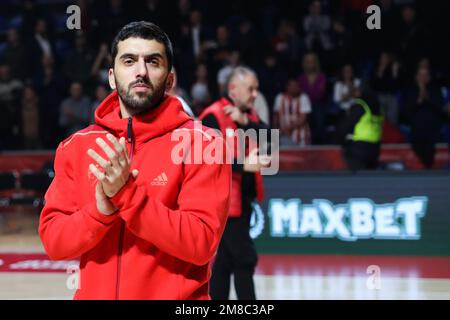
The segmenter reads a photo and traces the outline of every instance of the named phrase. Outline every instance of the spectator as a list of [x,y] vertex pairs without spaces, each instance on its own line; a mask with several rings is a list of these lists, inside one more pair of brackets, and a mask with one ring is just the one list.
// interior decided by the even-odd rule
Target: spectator
[[415,81],[415,85],[411,88],[407,94],[406,103],[407,113],[411,129],[411,145],[413,150],[425,168],[429,169],[433,166],[435,155],[435,145],[440,137],[443,101],[439,89],[432,84],[431,79],[430,70],[426,67],[422,67],[417,70]]
[[333,73],[337,72],[337,66],[343,65],[345,61],[356,61],[355,53],[352,49],[353,45],[352,40],[352,31],[348,28],[344,22],[343,18],[338,18],[333,21],[331,36],[334,47],[331,54],[327,56],[330,60],[328,64],[330,67],[330,71]]
[[285,91],[278,94],[275,100],[274,113],[274,127],[280,129],[280,134],[281,144],[301,146],[309,145],[311,141],[311,137],[310,130],[307,119],[309,114],[311,113],[311,104],[307,95],[301,92],[297,80],[291,77],[287,82]]
[[399,70],[400,68],[399,62],[395,59],[391,53],[387,52],[382,52],[379,59],[378,65],[372,78],[372,83],[371,87],[378,92],[378,97],[381,107],[388,122],[395,126],[398,125],[399,109],[397,98],[397,93],[400,88]]
[[174,51],[175,57],[175,61],[179,61],[176,65],[179,73],[178,81],[182,87],[186,88],[190,88],[192,84],[195,79],[194,75],[195,73],[195,66],[196,66],[191,33],[190,25],[186,22],[182,22],[178,33],[178,37],[174,44],[175,46]]
[[92,66],[91,73],[92,76],[96,81],[106,85],[108,84],[108,75],[109,69],[112,64],[112,59],[110,54],[108,51],[108,47],[106,43],[101,43],[100,47],[94,62]]
[[279,60],[285,68],[289,68],[298,64],[298,59],[303,55],[304,49],[303,44],[298,36],[294,25],[292,21],[282,20],[280,23],[277,34],[272,38],[272,49],[276,53]]
[[23,84],[20,80],[11,78],[10,69],[8,65],[2,64],[0,67],[0,108],[2,116],[0,122],[0,148],[12,149],[17,147],[15,142],[18,134],[18,107],[20,104],[20,96]]
[[64,95],[66,89],[65,80],[59,70],[55,66],[54,58],[51,56],[43,56],[42,63],[33,79],[34,87],[39,94],[41,110],[41,122],[42,142],[45,148],[55,148],[61,139],[61,134],[59,126],[59,107]]
[[36,21],[34,32],[35,32],[33,37],[29,45],[28,52],[28,60],[30,64],[30,74],[34,74],[39,67],[39,65],[42,60],[43,56],[53,56],[52,45],[50,39],[49,39],[47,22],[41,18]]
[[190,116],[194,118],[196,118],[195,117],[194,113],[189,105],[189,101],[190,101],[189,97],[186,91],[178,85],[178,75],[175,68],[173,66],[172,71],[174,75],[173,80],[173,84],[171,89],[168,93],[177,97],[181,103],[185,112]]
[[312,132],[312,144],[321,144],[325,143],[326,137],[325,135],[327,111],[325,107],[326,89],[326,77],[320,70],[320,65],[318,57],[315,53],[307,53],[303,59],[303,73],[298,79],[301,91],[308,95],[311,102],[311,106],[312,110],[311,115],[310,124]]
[[64,71],[65,75],[69,80],[71,82],[80,82],[85,83],[90,80],[93,67],[94,58],[94,54],[87,46],[87,42],[86,35],[82,33],[78,33],[75,37],[75,49],[66,56],[64,64]]
[[322,10],[321,1],[316,0],[311,3],[309,10],[309,14],[304,17],[303,24],[304,29],[305,33],[305,42],[308,50],[316,50],[320,52],[324,50],[326,51],[332,49],[332,45],[329,34],[331,23],[329,16],[322,14]]
[[218,71],[217,76],[217,82],[219,89],[220,96],[225,94],[226,84],[230,74],[231,74],[232,70],[238,66],[240,62],[240,55],[238,51],[231,51],[233,52],[228,52],[226,59],[226,64]]
[[269,108],[270,124],[272,123],[273,107],[275,98],[277,94],[283,90],[283,86],[286,81],[287,77],[286,71],[280,66],[276,57],[273,53],[269,52],[264,57],[263,64],[258,71],[259,78],[260,82],[260,89],[264,94],[268,102]]
[[70,86],[70,96],[61,103],[59,123],[64,132],[64,136],[67,137],[88,125],[91,119],[91,103],[88,97],[83,95],[83,85],[79,82],[73,82]]
[[92,104],[91,111],[90,124],[95,123],[95,112],[97,108],[101,103],[108,95],[110,93],[106,86],[103,84],[98,84],[95,90],[95,99],[93,103]]
[[339,79],[335,84],[334,89],[334,102],[338,105],[341,110],[347,112],[354,103],[354,99],[360,97],[360,92],[361,80],[355,77],[352,65],[351,64],[347,64],[342,67]]
[[423,56],[429,51],[428,39],[430,36],[426,28],[421,23],[417,21],[416,11],[412,6],[408,5],[402,9],[401,14],[402,20],[399,29],[399,33],[397,37],[397,51],[403,59],[409,70],[414,69],[414,64]]
[[208,80],[208,70],[205,64],[198,64],[196,72],[196,79],[195,83],[191,86],[191,94],[192,102],[195,114],[198,115],[205,106],[211,101],[211,97],[209,89]]
[[7,31],[7,46],[3,52],[2,57],[3,61],[8,65],[9,65],[12,78],[23,80],[25,80],[28,71],[27,68],[27,63],[26,48],[23,43],[17,29],[12,28]]
[[22,147],[28,150],[34,149],[38,149],[42,148],[42,145],[40,129],[40,113],[39,98],[34,89],[30,86],[26,86],[23,91],[22,99],[21,104],[21,127],[22,143]]
[[255,66],[259,62],[261,58],[262,44],[261,36],[255,29],[254,25],[248,19],[244,19],[239,25],[238,32],[235,39],[236,47],[240,53],[241,59],[244,63],[251,66]]
[[202,22],[202,15],[200,11],[196,10],[191,12],[190,19],[190,31],[193,51],[196,62],[204,58],[204,49],[209,47],[210,41],[212,37],[209,28],[205,27]]

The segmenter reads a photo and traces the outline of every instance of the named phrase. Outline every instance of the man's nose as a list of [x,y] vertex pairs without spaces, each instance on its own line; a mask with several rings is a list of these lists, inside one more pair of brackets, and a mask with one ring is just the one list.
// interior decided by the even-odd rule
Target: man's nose
[[137,67],[136,73],[136,77],[146,78],[147,74],[147,69],[146,64],[144,59],[139,59],[136,65]]

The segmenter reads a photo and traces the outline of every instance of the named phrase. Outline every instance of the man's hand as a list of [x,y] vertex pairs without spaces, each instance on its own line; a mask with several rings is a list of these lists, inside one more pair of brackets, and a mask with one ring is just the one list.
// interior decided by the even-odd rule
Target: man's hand
[[95,195],[96,199],[96,203],[98,211],[104,215],[111,215],[117,211],[117,209],[105,194],[103,190],[102,183],[98,180],[96,186],[96,191]]
[[263,168],[269,167],[271,159],[271,156],[265,155],[260,155],[258,154],[259,150],[256,148],[251,151],[244,161],[244,171],[249,172],[258,172]]
[[242,112],[239,108],[235,106],[230,105],[225,107],[224,108],[224,112],[231,117],[232,120],[242,126],[246,126],[248,123],[248,117],[246,113]]
[[[100,184],[105,195],[110,198],[117,194],[120,190],[127,182],[130,174],[130,161],[128,155],[124,137],[122,137],[119,142],[112,134],[107,134],[107,139],[113,144],[115,151],[102,139],[97,137],[96,143],[100,146],[107,156],[108,156],[109,160],[105,159],[92,149],[87,150],[88,155],[104,170],[102,171],[93,164],[90,164],[89,169],[95,176]],[[133,170],[133,176],[136,177],[138,173],[138,170]]]

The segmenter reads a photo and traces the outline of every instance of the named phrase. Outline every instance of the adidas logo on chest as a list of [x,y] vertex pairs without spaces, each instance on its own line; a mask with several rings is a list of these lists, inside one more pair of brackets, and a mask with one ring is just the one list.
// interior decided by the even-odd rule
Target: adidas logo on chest
[[168,178],[165,172],[162,172],[161,174],[156,177],[151,181],[151,185],[154,186],[163,186],[167,185],[168,181]]

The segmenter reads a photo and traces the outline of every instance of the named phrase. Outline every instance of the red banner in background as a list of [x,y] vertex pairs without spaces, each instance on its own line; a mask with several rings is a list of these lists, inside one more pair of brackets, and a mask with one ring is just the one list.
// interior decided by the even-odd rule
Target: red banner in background
[[[280,171],[326,171],[345,170],[346,166],[342,156],[342,152],[340,146],[310,146],[312,147],[289,149],[284,147],[280,152]],[[54,152],[41,152],[5,153],[0,155],[0,172],[11,171],[16,170],[20,172],[25,170],[38,171],[47,163],[53,161]],[[398,163],[403,165],[405,169],[412,170],[420,170],[424,168],[408,144],[402,144],[398,145],[383,145],[380,157],[380,162],[385,163]],[[441,144],[437,146],[434,169],[440,169],[450,164],[450,153],[446,144]]]

